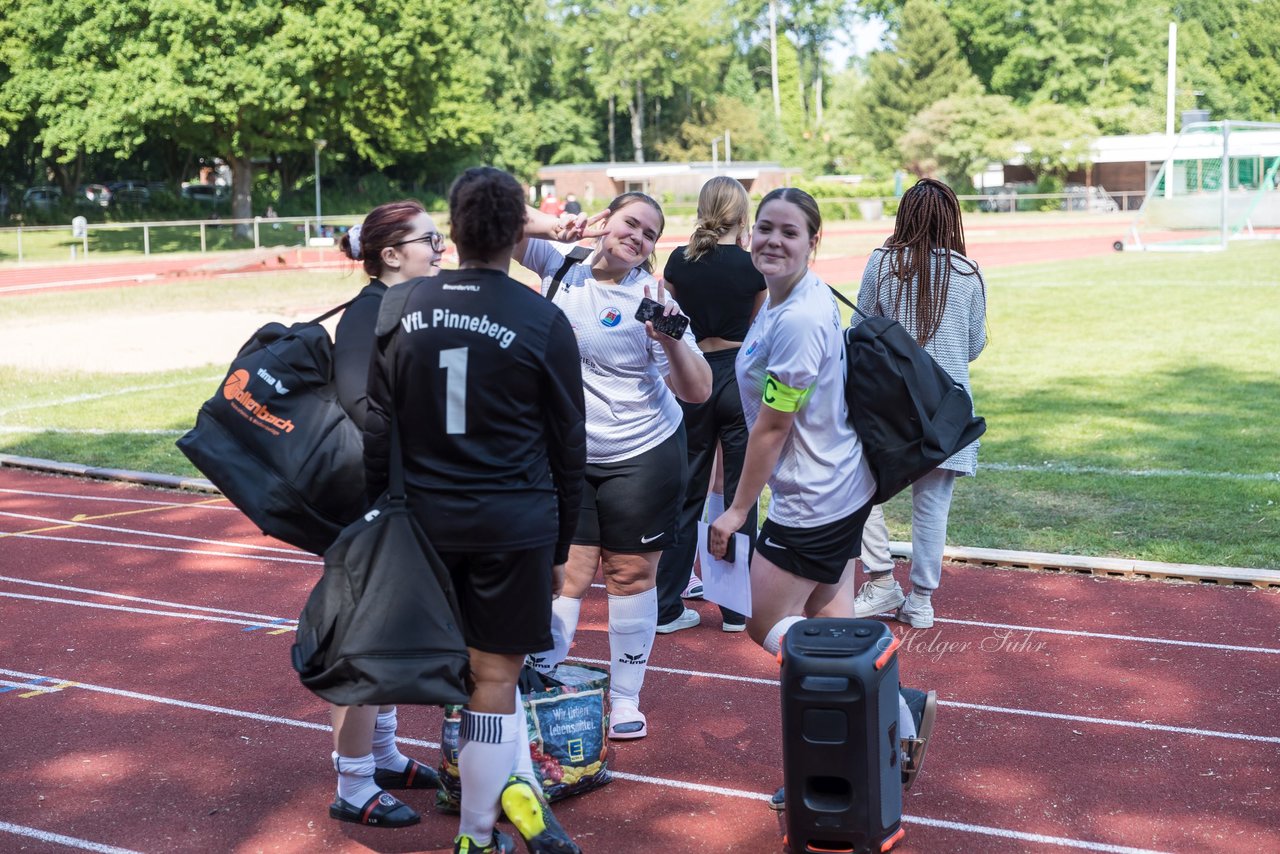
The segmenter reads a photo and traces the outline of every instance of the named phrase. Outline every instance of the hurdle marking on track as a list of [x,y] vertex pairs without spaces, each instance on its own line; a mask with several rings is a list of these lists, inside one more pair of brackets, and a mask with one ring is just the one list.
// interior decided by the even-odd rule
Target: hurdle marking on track
[[[1089,841],[1027,833],[1010,829],[984,826],[916,816],[904,815],[903,821],[968,833],[1035,842],[1110,854],[1165,854],[1158,851]],[[332,731],[329,725],[198,703],[85,683],[72,683],[75,687],[89,691],[194,710],[312,730]],[[610,771],[617,779],[644,784],[755,801],[767,801],[773,793],[762,793],[616,771]],[[397,736],[397,742],[438,750],[440,743]],[[0,675],[24,679],[39,678],[39,675],[0,668]]]

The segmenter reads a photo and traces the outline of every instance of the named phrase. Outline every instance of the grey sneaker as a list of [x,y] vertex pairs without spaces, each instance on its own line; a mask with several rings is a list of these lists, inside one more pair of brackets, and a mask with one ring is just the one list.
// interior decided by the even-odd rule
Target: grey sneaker
[[923,596],[912,592],[902,603],[897,612],[896,619],[918,629],[928,629],[934,625],[934,610],[929,596]]
[[700,616],[698,612],[689,608],[685,608],[682,614],[675,619],[667,623],[659,624],[656,628],[656,632],[660,634],[666,634],[697,626],[700,622]]
[[884,586],[872,581],[868,581],[861,586],[854,600],[854,617],[863,619],[873,617],[879,614],[897,610],[905,600],[905,596],[900,586],[895,580],[891,586]]

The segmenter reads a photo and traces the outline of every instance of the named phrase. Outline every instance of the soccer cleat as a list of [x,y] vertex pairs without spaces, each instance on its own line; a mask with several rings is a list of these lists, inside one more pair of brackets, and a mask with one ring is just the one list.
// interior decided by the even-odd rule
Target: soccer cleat
[[417,824],[420,820],[420,815],[407,805],[385,791],[379,791],[366,802],[363,807],[356,807],[339,796],[329,807],[329,817],[340,821],[385,828],[398,828]]
[[482,845],[465,834],[455,837],[453,850],[454,854],[517,854],[517,847],[513,838],[495,828],[490,843]]
[[697,626],[700,622],[700,616],[698,612],[689,608],[685,608],[680,616],[666,623],[659,624],[656,628],[656,632],[660,634],[666,634]]
[[868,581],[861,586],[854,600],[854,617],[862,619],[872,617],[885,612],[895,611],[905,601],[905,597],[899,584],[894,580],[890,586],[885,586],[873,581]]
[[930,596],[923,596],[912,592],[897,610],[896,619],[918,629],[928,629],[934,625],[934,612]]
[[680,597],[684,599],[702,599],[704,595],[704,585],[700,578],[695,574],[691,573],[690,578]]
[[542,794],[535,785],[520,777],[512,775],[501,794],[501,806],[508,819],[514,826],[524,840],[530,854],[581,854],[581,850],[573,841],[555,817]]

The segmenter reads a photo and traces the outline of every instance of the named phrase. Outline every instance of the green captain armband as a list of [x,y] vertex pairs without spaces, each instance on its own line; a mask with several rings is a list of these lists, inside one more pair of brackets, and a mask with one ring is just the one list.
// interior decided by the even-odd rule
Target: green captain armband
[[771,375],[766,375],[762,400],[764,404],[780,412],[797,412],[804,404],[813,389],[795,389],[779,382]]

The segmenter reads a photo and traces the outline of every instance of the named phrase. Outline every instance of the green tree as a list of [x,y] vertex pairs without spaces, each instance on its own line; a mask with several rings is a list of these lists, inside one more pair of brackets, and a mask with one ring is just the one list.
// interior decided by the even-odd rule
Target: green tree
[[866,138],[880,150],[891,152],[910,118],[926,107],[946,97],[977,94],[979,87],[957,45],[955,34],[937,7],[928,0],[906,0],[896,33],[890,37],[890,48],[873,53],[869,58],[867,84],[863,91],[863,116]]
[[988,164],[1007,162],[1016,155],[1015,140],[1021,128],[1019,112],[1009,97],[971,94],[951,96],[936,102],[911,118],[897,144],[904,166],[917,177],[940,177],[962,194],[972,188],[972,176],[982,172]]

